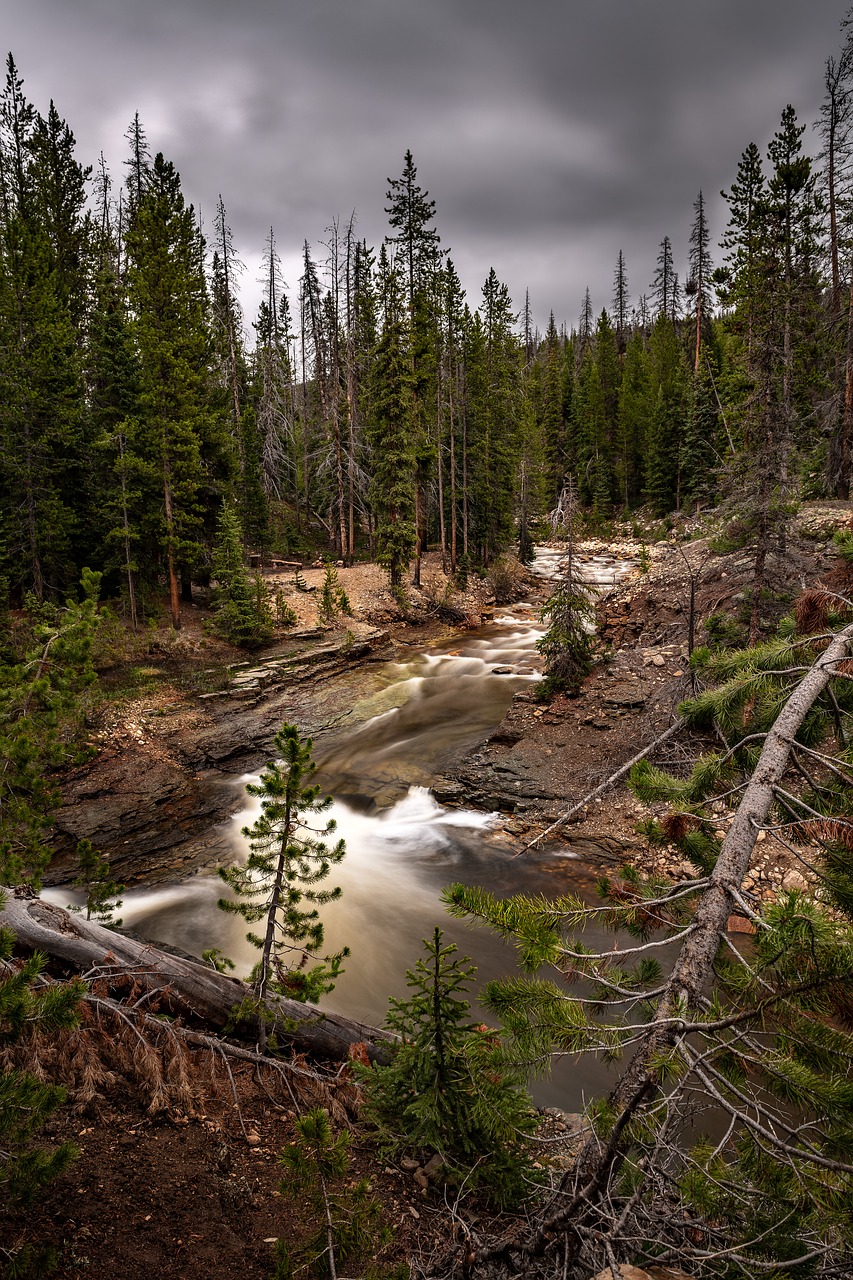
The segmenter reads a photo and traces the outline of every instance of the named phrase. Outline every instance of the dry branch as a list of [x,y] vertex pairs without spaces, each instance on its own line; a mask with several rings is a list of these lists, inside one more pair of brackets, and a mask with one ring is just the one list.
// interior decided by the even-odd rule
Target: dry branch
[[634,766],[675,735],[683,726],[683,721],[679,718],[665,731],[621,766],[598,786],[570,807],[553,823],[522,848],[516,856],[521,856],[562,825],[568,821],[590,803],[627,775]]

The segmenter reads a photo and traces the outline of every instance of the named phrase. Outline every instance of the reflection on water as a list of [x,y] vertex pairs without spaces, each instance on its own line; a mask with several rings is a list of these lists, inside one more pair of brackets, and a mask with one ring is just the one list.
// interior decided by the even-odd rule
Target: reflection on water
[[[384,1019],[389,996],[406,994],[405,970],[414,964],[436,923],[477,963],[481,980],[514,971],[514,950],[484,929],[446,918],[440,900],[441,888],[455,880],[487,887],[498,895],[592,893],[589,877],[578,864],[556,854],[533,854],[517,860],[494,815],[441,809],[427,789],[433,775],[450,767],[457,753],[484,740],[502,719],[515,693],[539,677],[536,640],[542,633],[532,606],[521,604],[486,628],[412,654],[410,662],[386,664],[379,686],[356,705],[360,727],[342,731],[317,752],[319,783],[337,798],[330,812],[348,848],[344,861],[330,873],[328,884],[342,886],[342,899],[323,908],[328,952],[350,946],[345,973],[323,1005],[374,1024]],[[239,972],[247,975],[258,954],[245,940],[245,922],[216,908],[224,886],[217,876],[203,875],[167,888],[128,890],[121,913],[125,924],[142,935],[198,954],[214,946],[233,958]],[[536,1088],[538,1101],[575,1109],[602,1086],[602,1067],[589,1063],[564,1068]],[[259,809],[259,800],[251,798],[227,828],[237,859],[248,851],[240,828],[251,824]],[[71,898],[67,889],[57,889],[49,896],[64,904]],[[584,939],[592,946],[607,940],[590,929]]]

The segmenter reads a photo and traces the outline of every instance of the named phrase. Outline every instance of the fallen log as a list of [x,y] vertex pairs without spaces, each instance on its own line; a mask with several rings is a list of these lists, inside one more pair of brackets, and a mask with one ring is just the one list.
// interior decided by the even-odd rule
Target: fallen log
[[[104,927],[41,899],[8,895],[0,913],[0,926],[8,926],[16,936],[16,951],[41,952],[70,971],[95,977],[110,989],[133,983],[140,992],[157,994],[160,1010],[189,1024],[251,1040],[257,1039],[258,1015],[244,1014],[235,1020],[235,1010],[253,996],[249,985],[206,965]],[[347,1060],[351,1045],[365,1043],[370,1060],[386,1061],[394,1037],[388,1032],[306,1004],[272,996],[264,1002],[269,1014],[266,1035],[314,1057]]]

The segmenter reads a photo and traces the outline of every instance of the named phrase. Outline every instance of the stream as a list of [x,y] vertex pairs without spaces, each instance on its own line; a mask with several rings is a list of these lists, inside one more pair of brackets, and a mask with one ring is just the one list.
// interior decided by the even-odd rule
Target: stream
[[[541,661],[535,646],[543,630],[535,605],[515,604],[485,627],[413,650],[408,661],[385,663],[364,699],[357,702],[359,726],[330,734],[314,752],[319,767],[315,780],[336,799],[329,812],[347,846],[346,858],[330,872],[327,886],[341,885],[342,898],[322,908],[328,954],[349,945],[351,952],[336,988],[323,999],[323,1006],[375,1025],[383,1021],[390,996],[406,995],[405,972],[422,954],[421,942],[438,925],[479,968],[478,982],[515,971],[514,950],[487,929],[447,918],[439,898],[443,887],[455,881],[486,887],[499,896],[520,893],[553,897],[568,891],[594,897],[594,877],[567,851],[534,852],[518,859],[495,814],[442,808],[429,791],[430,780],[463,751],[483,741],[499,725],[515,694],[540,678]],[[197,954],[214,946],[234,960],[237,974],[247,975],[258,954],[245,939],[245,922],[216,908],[225,887],[216,875],[201,874],[172,885],[127,890],[120,913],[124,924],[143,936]],[[604,1068],[592,1059],[561,1066],[533,1087],[537,1103],[576,1111],[604,1085]],[[225,827],[235,860],[246,857],[247,843],[240,830],[253,822],[261,802],[248,796],[244,806]],[[589,579],[602,587],[627,575],[631,566],[601,557],[585,566]],[[538,552],[536,569],[550,578],[560,554],[544,547]],[[585,943],[612,946],[612,936],[588,928]],[[68,888],[51,890],[50,897],[64,905],[69,899]],[[233,784],[243,787],[256,777],[248,775]]]

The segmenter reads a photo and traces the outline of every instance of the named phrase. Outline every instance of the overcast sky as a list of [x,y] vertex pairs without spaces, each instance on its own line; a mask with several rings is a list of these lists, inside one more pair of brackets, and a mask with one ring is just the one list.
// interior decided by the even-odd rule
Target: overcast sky
[[161,0],[0,0],[4,46],[12,49],[29,98],[43,111],[52,97],[77,136],[80,158],[91,164],[102,150],[116,175],[127,150],[122,136],[137,109],[152,147],[176,163],[187,195],[210,221],[220,191],[247,271],[242,292],[252,319],[261,249],[273,224],[293,301],[296,295],[300,244],[307,238],[321,259],[325,227],[356,210],[359,233],[377,247],[388,230],[384,212],[387,179],[400,176],[407,147],[412,150],[420,182],[437,204],[437,227],[474,305],[490,266],[507,283],[518,311],[528,287],[535,318],[543,327],[550,310],[571,327],[588,284],[596,311],[611,303],[613,270],[619,249],[625,253],[631,299],[648,290],[660,241],[669,234],[682,277],[695,196],[704,189],[715,243],[725,220],[719,189],[731,185],[741,151],[752,140],[764,148],[789,101],[806,124],[819,114],[825,59],[837,51],[849,0]]

